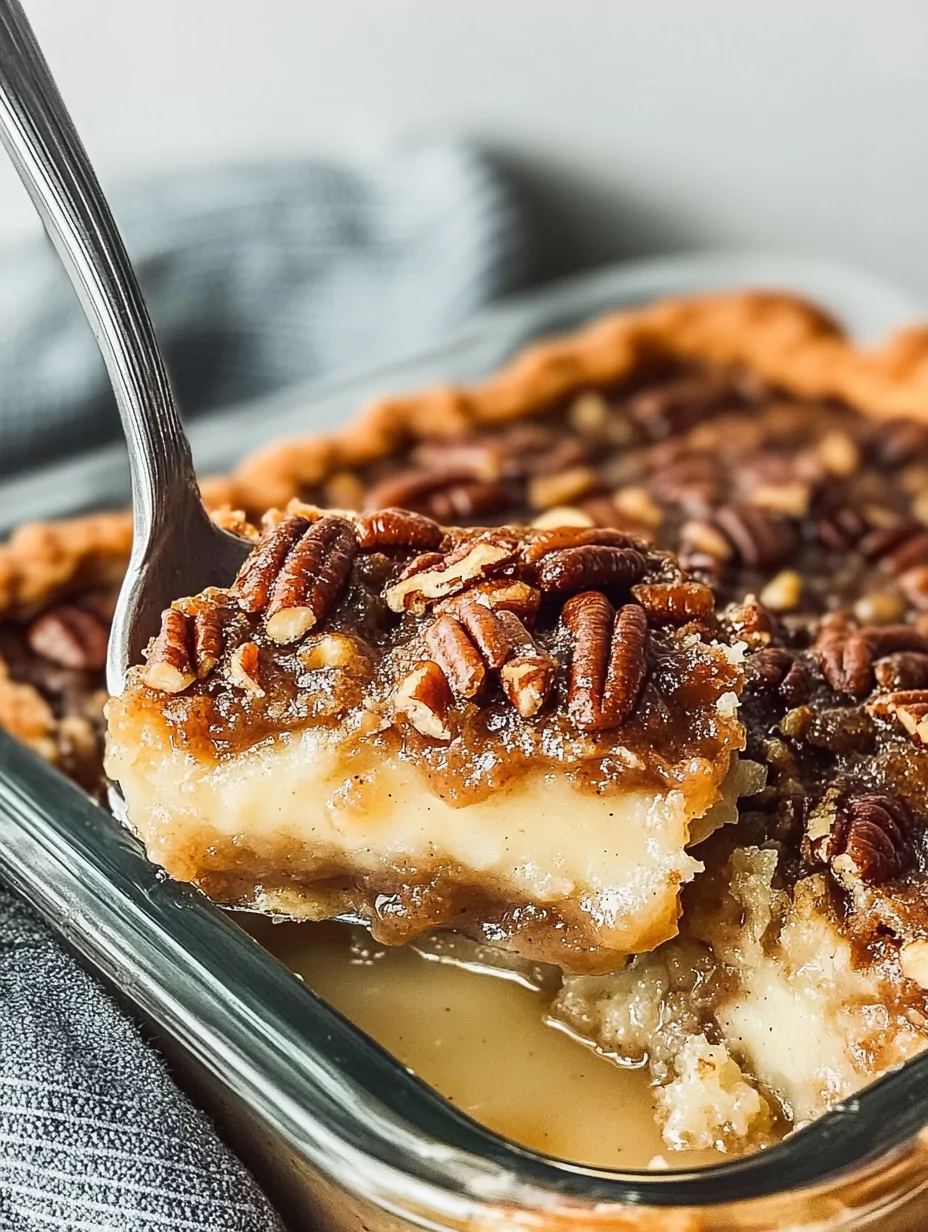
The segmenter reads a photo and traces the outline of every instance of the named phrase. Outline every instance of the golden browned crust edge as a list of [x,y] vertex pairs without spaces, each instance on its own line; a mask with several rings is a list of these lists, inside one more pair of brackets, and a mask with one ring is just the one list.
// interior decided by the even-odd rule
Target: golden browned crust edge
[[469,388],[446,386],[377,401],[335,435],[279,442],[251,455],[233,473],[228,499],[235,505],[259,510],[282,504],[301,488],[319,483],[336,471],[363,465],[406,444],[517,418],[592,384],[609,384],[629,375],[636,367],[667,357],[743,366],[798,396],[840,398],[864,412],[885,416],[907,416],[928,420],[928,327],[906,331],[874,351],[861,351],[822,310],[792,295],[758,291],[662,301],[650,307],[607,315],[576,332],[535,343],[486,380]]
[[[334,434],[278,442],[249,456],[230,477],[207,480],[202,487],[208,507],[242,509],[253,515],[278,506],[337,472],[361,466],[417,440],[458,433],[520,417],[586,386],[618,381],[642,364],[670,357],[747,367],[769,381],[801,396],[840,398],[864,412],[880,416],[908,416],[928,422],[928,326],[906,330],[875,350],[861,351],[822,310],[786,293],[755,291],[666,300],[644,308],[610,314],[577,331],[533,344],[487,380],[468,388],[444,386],[376,402]],[[0,617],[24,618],[67,592],[115,583],[125,566],[131,542],[131,521],[126,513],[116,512],[21,527],[0,550]]]

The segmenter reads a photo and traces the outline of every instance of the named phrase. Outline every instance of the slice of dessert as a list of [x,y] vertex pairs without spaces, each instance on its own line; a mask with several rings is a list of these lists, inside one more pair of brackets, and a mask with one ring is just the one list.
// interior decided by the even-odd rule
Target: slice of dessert
[[180,600],[166,613],[145,665],[132,669],[123,695],[110,701],[107,770],[124,792],[128,815],[156,862],[220,900],[311,919],[351,912],[368,918],[378,938],[397,943],[437,926],[452,925],[571,969],[603,971],[675,934],[680,887],[701,867],[687,846],[735,814],[742,727],[738,719],[739,652],[718,641],[712,592],[682,575],[672,558],[616,530],[450,530],[421,515],[391,509],[359,518],[295,504],[270,518],[234,587]]

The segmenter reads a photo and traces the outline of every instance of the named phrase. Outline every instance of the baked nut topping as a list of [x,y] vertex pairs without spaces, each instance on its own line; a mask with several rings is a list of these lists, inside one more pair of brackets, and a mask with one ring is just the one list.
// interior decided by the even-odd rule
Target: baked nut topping
[[[336,881],[342,910],[346,892],[380,935],[398,941],[447,921],[577,968],[608,967],[674,933],[680,887],[699,866],[686,850],[692,824],[717,805],[716,826],[733,812],[724,784],[744,738],[737,716],[738,653],[718,641],[708,590],[687,584],[671,556],[616,531],[439,528],[437,536],[425,518],[334,515],[296,504],[265,519],[266,530],[231,588],[176,602],[122,697],[110,701],[108,767],[123,789],[130,818],[170,873],[195,879],[211,894],[237,901],[282,894],[292,915],[324,915]],[[656,586],[654,629],[631,587]],[[404,905],[383,916],[377,904],[399,896]],[[518,819],[545,801],[534,828]],[[210,654],[205,671],[201,648],[208,629]],[[685,622],[687,603],[704,623]],[[422,555],[425,534],[438,548]]]
[[[485,939],[547,954],[569,969],[603,970],[634,949],[640,955],[614,976],[569,975],[559,1010],[570,1029],[612,1054],[651,1067],[668,1143],[694,1146],[700,1134],[680,1127],[711,1070],[751,1106],[750,1128],[701,1128],[704,1140],[740,1148],[820,1113],[928,1043],[924,940],[928,932],[928,385],[923,330],[862,353],[818,310],[781,296],[750,294],[666,303],[600,320],[578,334],[538,345],[474,389],[443,388],[381,402],[338,437],[274,445],[206,489],[223,523],[258,545],[233,593],[212,598],[219,618],[209,640],[195,601],[177,603],[184,628],[140,669],[129,710],[116,703],[116,758],[149,723],[161,742],[136,768],[140,783],[170,778],[173,738],[203,774],[172,806],[173,828],[139,820],[154,858],[219,898],[309,917],[372,904],[378,934],[394,941],[451,920]],[[112,516],[23,529],[0,554],[0,721],[85,784],[99,775],[100,683],[89,620],[33,628],[60,602],[96,614],[88,592],[111,594],[129,549],[128,520]],[[336,523],[351,564],[316,603],[296,557],[287,595],[267,614],[290,553],[326,517]],[[594,937],[578,907],[589,870],[628,890],[632,871],[659,891],[656,909],[609,919]],[[257,833],[263,791],[285,773],[327,811],[311,844],[299,817]],[[723,773],[744,721],[748,756],[732,768],[723,795],[746,794],[737,825],[714,830]],[[644,987],[653,1029],[643,1053],[627,1048],[616,1032]],[[378,851],[361,869],[334,844],[331,817],[353,828],[357,851]],[[241,800],[222,796],[213,767],[241,765]],[[176,693],[143,683],[162,656]],[[542,850],[549,881],[517,879]],[[672,812],[668,782],[686,783],[684,811]],[[597,827],[604,787],[610,829]],[[446,844],[437,863],[426,832]],[[225,830],[202,823],[228,812]]]

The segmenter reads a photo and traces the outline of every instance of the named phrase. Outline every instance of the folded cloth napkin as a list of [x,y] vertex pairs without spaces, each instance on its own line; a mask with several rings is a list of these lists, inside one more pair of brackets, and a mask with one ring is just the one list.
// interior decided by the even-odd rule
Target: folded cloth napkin
[[[111,192],[113,210],[142,285],[185,417],[304,380],[402,355],[442,337],[488,301],[522,283],[529,273],[528,223],[511,182],[493,157],[464,144],[438,142],[408,146],[360,168],[316,161],[275,163],[175,176]],[[119,436],[119,428],[105,371],[83,314],[49,243],[42,243],[0,256],[0,474],[11,473]]]
[[[338,368],[398,355],[448,331],[489,299],[516,286],[529,272],[526,222],[503,174],[490,158],[463,144],[415,146],[360,171],[312,161],[175,177],[113,195],[114,209],[137,269],[187,415]],[[134,1023],[81,969],[16,897],[0,889],[0,1227],[11,1232],[70,1229],[130,1232],[262,1232],[282,1226],[249,1175],[171,1080],[160,1057],[142,1039]],[[10,472],[118,435],[118,422],[94,343],[51,249],[45,245],[0,258],[0,471]]]

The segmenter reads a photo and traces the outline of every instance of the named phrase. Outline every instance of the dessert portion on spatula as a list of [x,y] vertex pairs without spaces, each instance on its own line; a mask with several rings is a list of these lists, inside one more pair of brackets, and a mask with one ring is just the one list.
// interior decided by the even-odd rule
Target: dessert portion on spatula
[[367,918],[378,937],[395,943],[447,924],[574,970],[605,970],[675,934],[680,887],[701,867],[686,848],[734,814],[740,783],[739,652],[718,639],[712,591],[684,576],[670,555],[609,527],[449,529],[422,515],[391,508],[364,516],[327,512],[297,503],[270,515],[233,587],[179,599],[164,615],[160,633],[109,708],[108,772],[124,792],[128,815],[155,861],[218,900],[310,919],[350,913]]

